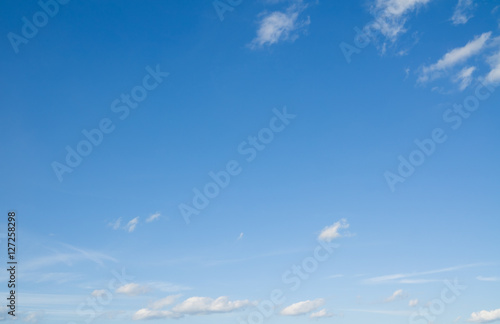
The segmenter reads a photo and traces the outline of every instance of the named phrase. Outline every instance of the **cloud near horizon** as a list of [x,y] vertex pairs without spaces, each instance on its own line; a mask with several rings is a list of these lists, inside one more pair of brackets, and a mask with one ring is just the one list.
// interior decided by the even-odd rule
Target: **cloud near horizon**
[[296,316],[306,314],[311,312],[324,305],[325,302],[324,299],[319,298],[321,299],[309,300],[295,303],[282,309],[280,313],[281,315],[290,316]]
[[240,300],[230,301],[227,296],[222,296],[215,299],[208,297],[191,297],[174,306],[169,310],[161,310],[161,309],[174,303],[178,296],[178,295],[174,296],[169,296],[153,303],[149,308],[143,308],[134,313],[133,318],[135,320],[156,319],[169,318],[176,319],[181,318],[187,315],[208,315],[218,313],[228,313],[241,310],[249,306],[255,304],[247,300]]

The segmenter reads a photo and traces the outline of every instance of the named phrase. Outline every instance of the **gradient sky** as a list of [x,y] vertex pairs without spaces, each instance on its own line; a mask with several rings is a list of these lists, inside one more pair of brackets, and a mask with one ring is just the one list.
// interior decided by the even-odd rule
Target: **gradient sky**
[[[33,323],[247,323],[432,324],[500,321],[499,194],[500,178],[498,87],[500,80],[500,2],[471,0],[374,0],[352,1],[267,0],[173,1],[2,1],[0,62],[1,198],[5,219],[0,223],[1,244],[6,252],[7,211],[17,211],[18,319]],[[7,271],[0,274],[1,295],[7,297]],[[1,320],[11,320],[3,304]],[[271,300],[272,310],[263,311]]]

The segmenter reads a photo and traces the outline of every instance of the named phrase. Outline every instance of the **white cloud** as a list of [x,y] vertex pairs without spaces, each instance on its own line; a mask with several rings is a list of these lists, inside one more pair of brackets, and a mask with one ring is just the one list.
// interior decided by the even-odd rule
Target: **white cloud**
[[405,25],[410,13],[431,1],[432,0],[376,0],[376,1],[371,10],[372,14],[374,17],[374,21],[368,24],[365,29],[366,29],[373,35],[374,32],[380,33],[387,39],[392,42],[396,41],[400,35],[406,32]]
[[480,281],[484,281],[493,282],[500,281],[500,277],[489,277],[479,276],[475,278]]
[[480,323],[484,323],[496,321],[500,320],[500,309],[495,309],[497,310],[493,310],[489,311],[483,310],[479,312],[475,312],[470,315],[469,321],[474,322]]
[[456,48],[452,50],[447,53],[437,62],[429,66],[423,66],[422,73],[418,80],[420,82],[425,82],[430,79],[434,79],[440,77],[444,71],[451,68],[456,65],[465,61],[481,52],[490,38],[492,32],[486,32],[479,36],[477,36],[472,40],[468,42],[465,46]]
[[121,224],[121,219],[122,221],[121,217],[119,218],[113,222],[109,223],[109,226],[112,227],[113,230],[115,230],[119,229]]
[[451,19],[453,24],[456,25],[462,24],[466,24],[473,16],[472,12],[475,7],[473,0],[459,0],[455,8],[453,15]]
[[178,318],[182,317],[182,315],[166,310],[163,311],[159,310],[152,310],[145,308],[138,310],[132,317],[133,320],[146,320],[153,319],[174,318]]
[[139,218],[138,216],[127,223],[126,228],[128,232],[133,232],[138,224]]
[[117,293],[124,294],[130,296],[135,296],[147,293],[150,290],[148,286],[144,286],[134,283],[130,283],[125,285],[124,285],[117,288],[116,291]]
[[414,299],[410,300],[408,305],[411,307],[414,307],[418,305],[419,301],[418,299]]
[[30,311],[32,312],[28,312],[26,316],[22,319],[24,322],[31,323],[38,323],[40,320],[44,315],[43,311],[39,311],[35,312],[36,311]]
[[267,14],[261,14],[262,18],[259,22],[259,27],[257,31],[257,35],[248,46],[253,49],[259,48],[265,45],[271,45],[283,41],[295,41],[299,36],[299,30],[310,24],[309,16],[308,18],[299,20],[299,16],[306,7],[300,2],[293,4],[283,12],[277,11]]
[[214,300],[214,299],[207,297],[192,297],[187,299],[179,304],[175,305],[171,310],[159,310],[174,303],[180,295],[176,295],[174,296],[169,296],[155,302],[148,308],[144,308],[137,311],[133,316],[133,320],[157,319],[168,318],[180,318],[186,315],[203,315],[215,313],[227,313],[245,308],[253,303],[247,300],[240,300],[230,301],[227,296],[222,296]]
[[473,73],[476,69],[476,67],[464,67],[455,77],[453,82],[460,83],[459,86],[460,91],[464,90],[471,84],[472,80],[472,75]]
[[488,61],[491,67],[491,68],[490,72],[486,75],[485,80],[488,83],[495,83],[500,82],[500,52],[493,55],[488,58]]
[[[396,274],[374,277],[365,280],[365,283],[382,283],[393,282],[397,280],[403,280],[406,278],[426,275],[433,274],[449,272],[460,270],[466,268],[482,266],[487,265],[483,263],[484,264],[473,264],[461,265],[447,268],[443,268],[434,270],[427,271],[402,274]],[[427,282],[429,281],[424,281]]]
[[50,255],[46,256],[39,257],[35,259],[27,260],[24,262],[25,268],[33,270],[39,268],[46,267],[58,264],[65,264],[70,266],[78,262],[87,261],[91,261],[101,266],[105,266],[105,261],[119,262],[114,258],[99,252],[88,250],[86,250],[72,246],[68,244],[62,243],[61,245],[71,252],[61,252],[57,250],[53,249],[54,253]]
[[149,223],[155,220],[160,219],[158,218],[162,215],[158,212],[157,212],[153,214],[146,219],[146,222]]
[[319,311],[311,313],[310,318],[324,318],[333,317],[334,315],[334,314],[327,312],[326,309],[322,309]]
[[324,299],[317,299],[312,301],[310,300],[295,303],[281,310],[280,314],[287,316],[293,316],[302,315],[311,312],[324,305]]
[[173,312],[184,314],[198,314],[221,313],[226,313],[234,311],[251,305],[251,302],[247,300],[239,300],[231,301],[225,296],[221,296],[214,300],[214,299],[207,297],[191,297],[187,299],[181,303],[176,305],[172,309]]
[[392,295],[384,300],[386,302],[390,302],[401,299],[405,297],[404,292],[401,288],[400,290],[395,291]]
[[237,240],[241,240],[243,238],[244,234],[245,233],[241,232],[238,237]]
[[185,286],[172,283],[168,282],[150,282],[149,281],[148,286],[153,287],[157,290],[159,290],[163,292],[171,293],[189,290],[193,289],[190,287]]
[[176,302],[176,300],[182,295],[171,295],[157,301],[151,304],[149,308],[156,310],[161,309],[167,306],[171,305]]
[[402,284],[421,284],[437,282],[441,282],[443,280],[431,279],[404,279],[397,281]]
[[338,231],[342,229],[346,229],[350,226],[349,225],[346,220],[347,219],[341,219],[341,220],[337,222],[330,226],[325,227],[321,232],[318,237],[319,240],[323,241],[330,242],[335,239],[344,236]]
[[105,290],[94,290],[91,294],[91,296],[96,297],[101,297],[105,295],[107,291]]

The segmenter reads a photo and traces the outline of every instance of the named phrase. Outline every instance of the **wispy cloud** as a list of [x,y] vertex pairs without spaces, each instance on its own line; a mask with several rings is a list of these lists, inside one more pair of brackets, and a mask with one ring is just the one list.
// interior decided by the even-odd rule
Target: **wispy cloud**
[[135,217],[135,218],[129,221],[126,226],[126,230],[130,233],[134,231],[139,221],[139,217]]
[[334,223],[333,225],[327,226],[322,230],[318,237],[318,240],[329,242],[330,242],[335,239],[339,238],[345,235],[349,235],[348,233],[343,235],[340,231],[340,230],[349,228],[349,224],[348,224],[346,219],[342,219],[339,221]]
[[107,290],[103,289],[101,290],[94,290],[91,294],[91,296],[96,297],[101,297],[107,294],[108,292]]
[[146,219],[146,223],[149,223],[155,220],[160,219],[158,218],[162,215],[158,212],[155,213],[151,215]]
[[477,36],[472,40],[468,42],[465,46],[456,48],[448,52],[439,60],[435,63],[431,65],[423,67],[422,72],[418,80],[420,82],[424,82],[441,77],[444,72],[458,64],[462,63],[481,52],[485,47],[486,43],[490,38],[492,32],[486,32],[479,36]]
[[314,319],[315,318],[327,318],[335,316],[335,314],[327,312],[327,310],[326,309],[322,309],[316,312],[311,313],[310,318]]
[[402,299],[405,297],[404,291],[401,289],[396,291],[395,291],[392,295],[384,300],[385,303],[387,303]]
[[150,287],[149,287],[145,285],[140,285],[136,283],[130,283],[119,287],[116,290],[117,293],[126,295],[131,296],[135,296],[145,294],[150,291]]
[[486,323],[500,320],[500,309],[498,309],[489,311],[484,310],[477,312],[472,313],[469,319],[469,321],[479,323]]
[[299,19],[299,17],[306,7],[301,0],[291,5],[284,11],[276,11],[269,13],[261,13],[257,35],[250,43],[248,46],[252,49],[260,48],[266,45],[271,45],[285,41],[294,41],[298,38],[301,31],[311,23],[309,17]]
[[459,83],[459,87],[460,91],[464,90],[471,84],[472,80],[472,75],[473,73],[476,69],[476,67],[465,67],[458,73],[454,79],[454,82]]
[[488,73],[485,78],[485,81],[489,83],[495,83],[500,82],[500,52],[490,56],[487,60],[491,67],[491,69]]
[[121,217],[116,220],[108,224],[108,226],[112,227],[113,230],[116,230],[120,228],[122,219]]
[[148,320],[157,319],[174,318],[178,318],[182,317],[182,314],[175,313],[171,311],[167,310],[153,310],[145,308],[143,308],[134,313],[132,317],[133,320]]
[[64,264],[68,266],[71,266],[79,262],[91,261],[101,266],[104,266],[104,262],[107,261],[118,262],[116,259],[100,252],[90,250],[86,250],[62,243],[61,245],[65,247],[65,252],[58,249],[52,249],[53,253],[45,256],[35,258],[24,262],[24,268],[33,270],[59,264]]
[[466,24],[473,16],[472,12],[475,8],[475,4],[474,4],[473,0],[459,0],[454,10],[453,16],[451,18],[453,24],[455,25]]
[[414,307],[418,305],[419,301],[418,299],[414,299],[410,300],[408,305],[411,307]]
[[23,322],[32,323],[39,323],[42,318],[43,318],[44,314],[44,312],[42,311],[31,311],[27,313],[22,319]]
[[156,310],[164,308],[167,306],[174,304],[181,295],[179,294],[177,295],[171,295],[159,300],[152,303],[149,308]]
[[306,314],[311,312],[324,305],[325,302],[324,299],[317,299],[313,300],[310,300],[298,302],[286,307],[280,311],[281,315],[290,316],[294,316]]
[[392,283],[397,282],[401,283],[402,280],[413,277],[423,276],[433,274],[451,272],[467,268],[483,266],[487,264],[481,263],[477,263],[475,264],[461,265],[452,267],[444,268],[433,270],[421,272],[408,273],[387,275],[369,278],[363,281],[366,283]]
[[244,234],[245,233],[241,232],[238,237],[237,240],[241,240],[243,238]]
[[411,315],[411,311],[402,311],[384,310],[364,309],[345,309],[342,311],[351,312],[357,312],[368,313],[381,314],[395,316],[402,316],[406,317]]
[[[405,25],[410,15],[419,8],[430,2],[432,0],[376,0],[370,11],[375,19],[366,26],[365,29],[373,38],[377,34],[381,34],[385,39],[392,43],[396,41],[398,37],[406,32]],[[383,48],[385,48],[385,40],[384,44]]]
[[500,277],[491,277],[477,276],[476,279],[480,281],[482,281],[495,282],[500,281]]

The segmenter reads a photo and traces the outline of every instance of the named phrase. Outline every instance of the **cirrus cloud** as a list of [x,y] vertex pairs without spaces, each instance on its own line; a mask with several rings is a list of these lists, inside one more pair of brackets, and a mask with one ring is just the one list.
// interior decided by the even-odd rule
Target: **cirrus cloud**
[[303,301],[295,303],[282,309],[280,313],[283,315],[288,316],[294,316],[306,314],[315,310],[320,307],[324,305],[324,299],[319,298],[321,299],[309,300]]

